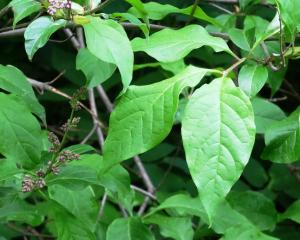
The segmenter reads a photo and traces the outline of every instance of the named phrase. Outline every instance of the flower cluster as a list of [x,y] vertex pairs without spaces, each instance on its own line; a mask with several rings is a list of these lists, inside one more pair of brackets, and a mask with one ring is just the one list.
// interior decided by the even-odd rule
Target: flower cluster
[[41,170],[39,170],[36,174],[36,176],[26,175],[24,177],[22,181],[22,192],[24,192],[24,193],[33,191],[35,189],[40,189],[46,186],[45,179],[44,181],[45,173]]
[[47,10],[47,13],[52,16],[56,14],[56,12],[60,9],[71,9],[71,0],[49,0],[49,4],[50,4]]
[[50,147],[49,152],[55,152],[59,151],[60,146],[60,142],[58,138],[53,132],[49,132],[48,135],[48,139],[51,144],[52,142],[52,147]]

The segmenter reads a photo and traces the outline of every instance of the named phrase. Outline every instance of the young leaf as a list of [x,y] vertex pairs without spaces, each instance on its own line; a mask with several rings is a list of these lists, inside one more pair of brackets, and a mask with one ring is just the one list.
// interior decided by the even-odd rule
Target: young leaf
[[33,91],[31,86],[28,81],[26,77],[20,70],[12,66],[4,66],[0,64],[0,88],[4,90],[17,95],[21,97],[22,99],[26,104],[31,112],[35,114],[45,123],[46,121],[45,111],[44,109],[39,103]]
[[159,226],[161,235],[165,237],[166,238],[171,238],[177,240],[193,240],[194,233],[192,225],[192,222],[190,217],[169,217],[157,214],[155,214],[145,219],[144,223],[147,224],[155,224]]
[[279,122],[275,123],[268,128],[265,135],[265,139],[266,147],[263,152],[261,157],[266,160],[269,160],[273,162],[280,163],[291,163],[300,160],[300,108],[296,109],[289,117]]
[[129,218],[127,218],[117,219],[111,223],[107,230],[106,239],[109,240],[117,240],[115,239],[122,240],[154,240],[154,237],[147,227],[141,222],[139,218],[133,217]]
[[245,93],[251,97],[253,97],[262,89],[266,82],[268,78],[268,71],[266,67],[258,65],[252,65],[246,64],[240,70],[238,78],[239,86]]
[[209,217],[210,221],[215,213],[217,206],[225,197],[230,190],[233,184],[237,181],[249,159],[255,139],[255,128],[253,112],[251,104],[247,96],[238,88],[236,88],[231,80],[226,78],[215,79],[212,83],[203,86],[194,93],[186,107],[182,123],[182,135],[187,161],[193,180],[199,191],[201,199]]
[[286,117],[284,112],[276,105],[264,99],[260,98],[254,98],[252,101],[253,111],[254,109],[255,121],[256,129],[257,133],[263,134],[266,132],[267,128],[271,126],[274,123],[284,119]]
[[26,29],[25,34],[24,32],[25,44],[25,49],[28,56],[31,61],[33,57],[37,50],[45,45],[49,39],[51,35],[59,29],[64,27],[66,25],[67,21],[63,19],[58,20],[54,21],[49,17],[44,16],[37,19],[32,22]]
[[41,143],[42,143],[42,132],[38,122],[25,106],[16,101],[12,95],[6,95],[0,92],[0,153],[2,154],[7,158],[17,163],[26,168],[30,168],[39,163],[41,152],[43,147]]
[[84,28],[88,50],[94,55],[101,60],[105,62],[116,64],[121,74],[124,90],[128,87],[132,79],[133,65],[134,59],[133,52],[131,47],[130,42],[124,30],[121,25],[116,22],[112,20],[103,20],[99,18],[94,17],[90,17],[90,23],[83,25]]
[[234,55],[229,48],[224,40],[220,38],[210,36],[206,30],[199,25],[190,25],[178,30],[165,29],[151,35],[148,39],[136,38],[132,40],[132,45],[135,52],[139,51],[143,51],[157,60],[161,62],[174,62],[179,60],[183,58],[187,55],[193,50],[199,48],[203,46],[208,46],[214,49],[215,52],[219,52],[224,51],[230,54]]
[[115,65],[101,60],[94,55],[87,49],[80,49],[76,58],[76,68],[77,70],[81,70],[85,75],[87,79],[87,87],[92,88],[102,83],[111,77],[114,72],[116,68],[116,66]]
[[169,133],[172,127],[175,115],[178,107],[179,95],[184,87],[192,87],[199,83],[204,76],[209,70],[190,66],[179,74],[169,79],[153,84],[145,86],[131,86],[128,90],[122,97],[118,103],[110,118],[110,124],[108,136],[104,144],[103,154],[105,169],[110,167],[122,161],[144,152],[152,148],[161,142]]
[[35,0],[12,0],[9,5],[11,6],[14,12],[14,17],[13,26],[15,27],[16,24],[20,21],[33,13],[38,12],[40,9],[41,11],[41,3]]

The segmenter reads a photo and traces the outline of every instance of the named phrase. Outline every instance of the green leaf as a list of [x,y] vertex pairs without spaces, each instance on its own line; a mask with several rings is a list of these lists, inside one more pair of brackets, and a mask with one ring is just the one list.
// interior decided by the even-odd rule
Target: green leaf
[[201,202],[199,198],[193,198],[188,195],[184,194],[177,194],[170,197],[163,201],[160,205],[156,207],[151,209],[151,210],[145,217],[146,219],[150,216],[159,211],[169,209],[173,209],[177,211],[181,216],[196,216],[201,217],[206,216],[205,213],[204,209]]
[[269,177],[266,171],[260,162],[254,159],[250,159],[249,163],[247,164],[245,170],[244,168],[243,176],[247,181],[249,183],[253,186],[257,188],[262,189],[268,183],[269,179]]
[[147,217],[144,223],[149,224],[155,224],[159,226],[161,235],[166,238],[171,238],[177,240],[193,240],[194,232],[193,230],[191,218],[187,217],[169,217],[157,214]]
[[19,173],[23,172],[19,169],[17,167],[13,162],[8,159],[0,159],[0,181],[6,180],[7,179],[13,176],[18,173]]
[[66,25],[67,21],[63,19],[57,20],[58,21],[54,21],[49,17],[45,17],[45,16],[37,19],[32,22],[26,29],[25,34],[24,32],[25,44],[25,49],[28,56],[31,61],[33,57],[37,50],[45,45],[53,33],[57,31],[58,29],[62,28]]
[[17,102],[13,96],[0,93],[0,153],[4,155],[7,158],[17,163],[26,168],[30,168],[39,163],[40,159],[41,151],[43,150],[42,141],[42,132],[38,122],[35,118],[29,111],[27,107]]
[[238,78],[239,86],[245,93],[251,97],[253,97],[262,89],[266,82],[268,78],[268,71],[266,67],[258,65],[254,65],[246,64],[240,70]]
[[95,193],[91,187],[87,187],[81,190],[75,191],[67,188],[61,185],[55,184],[57,185],[52,185],[48,187],[49,197],[58,203],[66,209],[77,218],[86,223],[90,230],[94,231],[96,224],[98,212],[98,204],[95,198]]
[[0,220],[10,221],[14,221],[29,224],[33,226],[37,226],[41,224],[43,222],[44,218],[44,217],[38,210],[34,205],[31,205],[19,199],[12,199],[11,201],[3,206],[0,206]]
[[[174,6],[167,4],[162,4],[155,2],[151,2],[143,4],[144,15],[146,13],[148,18],[154,20],[160,20],[164,18],[168,15],[172,13],[177,13],[187,15],[189,16],[192,12],[193,6],[190,6],[186,8],[182,9],[180,9]],[[194,11],[194,13],[193,17],[197,19],[206,21],[217,26],[221,26],[219,22],[213,18],[209,17],[198,5]],[[129,9],[130,13],[140,18],[142,18],[141,11],[137,11],[139,10],[135,7],[133,7]]]
[[51,211],[49,212],[50,218],[50,222],[53,221],[56,227],[57,239],[62,240],[96,240],[95,236],[94,235],[88,228],[86,223],[76,218],[72,215],[65,211],[63,208],[56,204],[51,202]]
[[280,216],[280,220],[289,219],[295,222],[300,223],[300,200],[296,200],[298,201],[293,202],[284,213]]
[[247,96],[238,88],[236,88],[231,80],[226,78],[215,79],[212,83],[203,86],[194,93],[186,107],[185,114],[182,123],[182,135],[187,161],[191,174],[200,194],[200,197],[211,221],[218,204],[222,201],[230,190],[233,184],[237,181],[249,159],[255,138],[255,128],[253,112],[251,104]]
[[65,166],[60,169],[60,171],[59,175],[50,174],[46,176],[45,180],[48,187],[49,186],[59,184],[74,190],[81,190],[90,185],[101,185],[97,175],[97,172],[93,169],[89,167],[83,165],[79,166],[69,164],[68,166]]
[[272,231],[275,228],[277,220],[277,213],[273,202],[262,194],[258,192],[250,191],[241,192],[237,192],[231,191],[227,198],[227,199],[232,208],[244,216],[249,220],[260,230],[268,230]]
[[146,37],[150,36],[149,35],[149,29],[147,25],[139,20],[138,18],[133,15],[129,13],[113,13],[112,16],[113,17],[121,18],[121,20],[127,20],[131,23],[137,26],[141,29],[145,36]]
[[141,239],[146,240],[154,240],[154,237],[147,227],[141,222],[139,218],[133,217],[129,218],[123,219],[117,219],[111,223],[107,230],[106,239],[107,240],[141,240]]
[[230,38],[233,42],[235,45],[244,50],[249,51],[250,51],[251,47],[251,43],[249,43],[249,41],[244,30],[239,29],[235,28],[231,28],[228,33]]
[[262,154],[262,159],[267,160],[278,163],[291,163],[300,160],[300,108],[296,109],[289,117],[281,121],[275,123],[270,126],[267,130],[265,134],[265,140],[266,146]]
[[219,240],[230,240],[234,239],[251,240],[280,240],[277,238],[275,238],[267,235],[261,232],[257,229],[248,225],[246,225],[240,224],[240,225],[229,228],[226,232],[224,236]]
[[18,69],[12,66],[6,66],[0,65],[0,88],[4,90],[17,95],[21,97],[22,99],[26,104],[31,112],[35,114],[45,123],[46,121],[45,111],[44,109],[39,103],[33,91],[31,86],[27,80],[26,76]]
[[37,12],[41,10],[41,5],[38,1],[32,0],[12,0],[9,5],[10,6],[11,6],[14,12],[14,17],[13,26],[15,27],[16,24],[23,19],[29,16],[33,13]]
[[151,35],[148,39],[136,38],[132,40],[132,47],[135,52],[139,51],[143,51],[157,60],[161,62],[174,62],[179,60],[183,58],[187,55],[193,50],[199,48],[203,46],[208,46],[214,49],[215,52],[219,52],[224,51],[232,55],[234,55],[229,48],[224,40],[220,38],[210,36],[206,30],[199,25],[190,25],[178,30],[165,29]]
[[264,99],[260,98],[254,98],[252,101],[253,110],[254,110],[256,129],[257,133],[264,134],[269,127],[274,123],[284,119],[286,117],[284,112],[276,105]]
[[132,79],[133,65],[134,58],[132,49],[128,38],[124,30],[121,25],[116,22],[112,20],[103,20],[99,18],[94,17],[90,17],[90,23],[83,25],[84,29],[86,38],[87,47],[89,51],[102,61],[110,63],[117,65],[118,68],[121,74],[124,90],[128,87]]
[[116,68],[116,66],[115,65],[101,60],[94,55],[87,49],[80,49],[76,58],[76,68],[77,70],[81,70],[85,75],[87,80],[87,87],[92,88],[102,83],[111,77],[114,72]]
[[103,171],[120,162],[141,153],[145,152],[158,144],[168,135],[171,130],[178,105],[179,95],[184,87],[192,87],[199,83],[204,76],[210,70],[190,66],[179,74],[171,78],[154,84],[143,86],[131,86],[119,101],[111,115],[108,135],[104,145],[103,155],[105,167]]
[[300,18],[300,4],[298,0],[277,0],[278,5],[281,17],[284,23],[286,32],[287,32],[286,36],[288,39],[288,41],[294,41],[295,35],[296,33],[300,31],[300,24],[299,26]]

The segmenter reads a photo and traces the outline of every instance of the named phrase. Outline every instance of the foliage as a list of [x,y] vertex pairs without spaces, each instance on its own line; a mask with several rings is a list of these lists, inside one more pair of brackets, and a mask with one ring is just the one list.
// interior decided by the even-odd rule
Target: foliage
[[300,164],[300,94],[297,79],[299,59],[300,5],[299,0],[241,0],[237,1],[161,0],[153,1],[143,0],[5,0],[0,2],[0,215],[0,239],[24,239],[137,240],[170,239],[180,240],[213,239],[273,240],[278,239],[292,240],[300,238]]

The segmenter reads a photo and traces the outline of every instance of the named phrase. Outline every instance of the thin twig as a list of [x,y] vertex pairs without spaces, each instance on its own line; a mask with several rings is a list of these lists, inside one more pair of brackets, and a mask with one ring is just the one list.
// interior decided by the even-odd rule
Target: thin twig
[[93,127],[87,135],[80,143],[81,144],[85,144],[93,135],[96,130],[96,127],[98,127],[94,125]]
[[108,5],[114,1],[115,0],[107,0],[101,4],[97,7],[91,10],[85,12],[84,15],[89,15],[97,12],[103,9],[108,6]]
[[152,199],[152,200],[156,200],[157,199],[156,196],[149,192],[143,189],[133,185],[131,185],[131,188],[136,191],[141,193],[146,196]]
[[72,44],[76,49],[77,50],[79,50],[81,48],[80,44],[77,40],[73,33],[69,28],[65,28],[64,31],[66,35],[67,35],[70,40]]
[[54,237],[50,235],[41,234],[36,232],[30,232],[24,229],[20,228],[14,224],[12,223],[8,223],[7,225],[9,228],[21,233],[24,235],[28,236],[41,237],[54,239]]
[[100,205],[99,211],[97,217],[97,222],[100,220],[103,214],[106,203],[107,202],[108,194],[105,192],[102,198]]
[[104,138],[103,133],[101,129],[98,125],[97,122],[98,118],[98,114],[95,100],[94,91],[93,89],[89,89],[88,91],[90,107],[91,111],[94,113],[93,122],[95,127],[96,125],[96,132],[98,139],[98,141],[101,151],[104,143]]
[[101,85],[99,85],[96,87],[96,91],[97,90],[100,97],[108,111],[111,112],[113,111],[113,105],[105,92],[105,91]]
[[227,69],[223,71],[223,77],[225,77],[232,71],[245,61],[247,60],[246,58],[242,58],[239,60]]
[[[37,88],[40,90],[46,90],[61,96],[67,99],[71,100],[72,98],[72,97],[65,93],[53,87],[52,86],[42,82],[37,81],[33,79],[28,78],[28,80],[31,84],[32,86]],[[85,110],[93,117],[97,118],[91,110],[82,103],[80,102],[78,102],[80,106],[81,107]],[[104,125],[98,118],[97,123],[101,128],[106,129],[105,125]]]
[[235,14],[234,13],[227,9],[215,3],[210,3],[208,4],[222,11],[231,15]]

